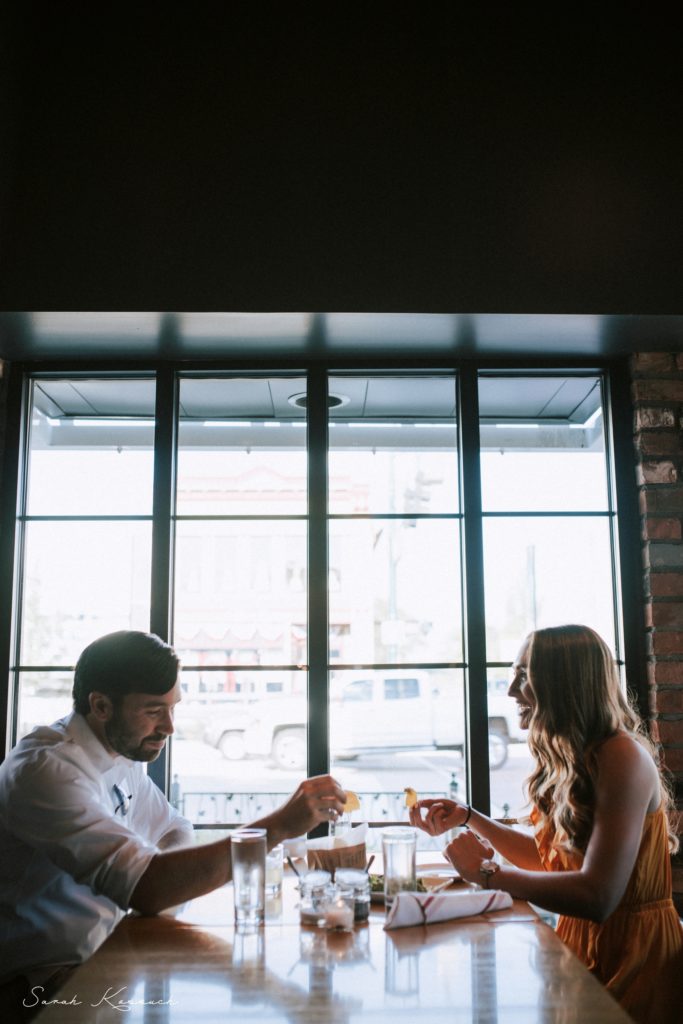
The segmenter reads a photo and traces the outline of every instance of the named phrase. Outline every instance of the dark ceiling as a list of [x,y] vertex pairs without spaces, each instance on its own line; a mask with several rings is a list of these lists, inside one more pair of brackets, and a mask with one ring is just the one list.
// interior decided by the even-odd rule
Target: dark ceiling
[[[262,18],[252,5],[205,5],[173,11],[146,4],[114,11],[97,5],[39,5],[29,1],[0,11],[0,310],[0,358],[216,358],[225,355],[344,355],[511,356],[609,356],[639,349],[683,348],[683,134],[680,129],[680,65],[677,34],[592,10],[589,32],[579,18],[558,26],[502,10],[478,27],[464,24],[460,5],[430,5],[429,10],[378,3],[359,9],[294,10],[273,5]],[[20,311],[197,310],[222,315],[206,317],[98,313],[60,322]],[[332,311],[317,319],[296,310]],[[243,313],[274,315],[250,323]],[[335,312],[376,315],[336,319]],[[295,318],[283,331],[283,312]]]

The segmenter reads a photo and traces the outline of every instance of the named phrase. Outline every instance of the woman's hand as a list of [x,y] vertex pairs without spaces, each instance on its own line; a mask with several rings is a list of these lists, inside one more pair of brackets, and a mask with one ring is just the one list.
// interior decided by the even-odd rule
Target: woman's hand
[[[417,802],[409,811],[410,822],[413,826],[419,828],[433,836],[437,836],[462,824],[467,815],[468,810],[466,806],[448,799],[427,799]],[[422,811],[426,811],[424,818]]]
[[482,861],[492,858],[495,851],[489,844],[483,841],[476,835],[472,831],[468,830],[455,838],[444,850],[444,854],[457,870],[463,879],[469,882],[481,882],[480,868]]

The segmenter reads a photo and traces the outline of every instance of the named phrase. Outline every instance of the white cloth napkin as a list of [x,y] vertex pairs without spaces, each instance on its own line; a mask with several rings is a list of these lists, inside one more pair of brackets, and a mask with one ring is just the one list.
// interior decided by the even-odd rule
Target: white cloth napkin
[[357,826],[349,828],[337,835],[330,835],[313,840],[308,840],[306,845],[308,850],[330,850],[356,846],[366,841],[368,826],[366,822]]
[[458,893],[446,892],[436,893],[398,892],[384,925],[385,930],[416,925],[433,923],[510,908],[513,898],[506,892],[499,890],[482,890]]

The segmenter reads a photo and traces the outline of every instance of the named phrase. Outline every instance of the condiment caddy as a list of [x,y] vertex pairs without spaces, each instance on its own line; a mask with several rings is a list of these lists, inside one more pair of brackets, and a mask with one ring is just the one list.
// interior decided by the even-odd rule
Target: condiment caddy
[[367,871],[359,869],[338,868],[333,882],[330,872],[322,870],[310,870],[300,876],[298,886],[301,898],[299,906],[301,923],[318,927],[351,931],[355,924],[367,922],[369,916],[370,896],[370,884]]

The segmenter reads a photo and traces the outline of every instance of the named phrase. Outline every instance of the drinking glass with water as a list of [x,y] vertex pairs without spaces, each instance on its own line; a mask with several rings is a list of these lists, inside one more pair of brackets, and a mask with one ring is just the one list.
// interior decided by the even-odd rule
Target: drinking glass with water
[[232,874],[233,878],[235,922],[237,927],[257,927],[264,923],[265,909],[266,839],[267,833],[265,828],[242,828],[232,833],[231,840]]

